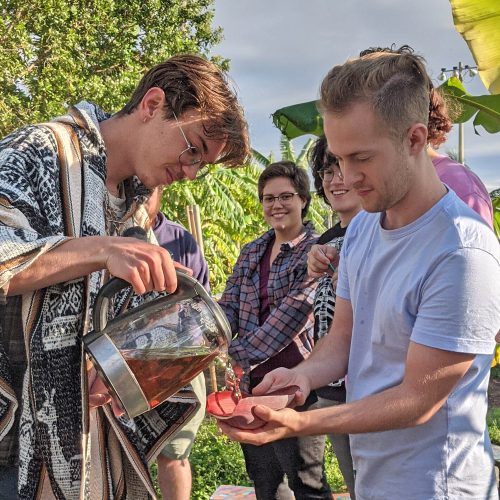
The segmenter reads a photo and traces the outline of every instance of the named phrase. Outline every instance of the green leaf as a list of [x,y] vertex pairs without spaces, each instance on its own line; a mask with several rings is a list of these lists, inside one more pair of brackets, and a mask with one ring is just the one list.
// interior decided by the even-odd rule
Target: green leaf
[[481,125],[488,133],[496,133],[500,131],[500,95],[493,95],[473,96],[469,95],[458,78],[452,77],[441,85],[440,88],[444,94],[458,103],[461,108],[461,114],[454,119],[454,123],[463,123],[474,117],[473,124],[475,128]]
[[499,192],[497,197],[492,197],[493,213],[493,220],[494,230],[497,237],[500,241],[500,194]]
[[262,154],[253,148],[251,149],[253,158],[261,165],[265,167],[272,163],[272,156],[267,157]]
[[305,134],[310,134],[320,136],[323,132],[323,121],[316,107],[317,101],[311,101],[303,103],[297,104],[279,109],[272,114],[273,123],[289,140]]
[[[222,38],[220,27],[212,27],[214,0],[202,0],[195,2],[180,0],[121,0],[82,2],[32,0],[28,2],[10,0],[2,3],[0,22],[0,135],[5,135],[15,128],[27,123],[34,123],[47,120],[62,113],[66,103],[73,104],[84,98],[90,98],[108,112],[118,111],[128,100],[140,77],[152,66],[177,53],[193,53],[208,54]],[[219,57],[214,57],[221,66],[227,66],[227,61]]]
[[484,84],[492,94],[500,94],[500,2],[496,0],[450,0],[455,27],[465,40],[468,45],[478,67],[479,75]]

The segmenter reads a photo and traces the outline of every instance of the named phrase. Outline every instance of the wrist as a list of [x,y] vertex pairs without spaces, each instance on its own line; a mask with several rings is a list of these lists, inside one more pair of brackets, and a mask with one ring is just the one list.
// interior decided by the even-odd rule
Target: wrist
[[93,252],[92,257],[93,261],[96,266],[98,270],[109,269],[109,262],[112,253],[111,248],[115,237],[107,236],[91,236],[92,240],[90,244]]

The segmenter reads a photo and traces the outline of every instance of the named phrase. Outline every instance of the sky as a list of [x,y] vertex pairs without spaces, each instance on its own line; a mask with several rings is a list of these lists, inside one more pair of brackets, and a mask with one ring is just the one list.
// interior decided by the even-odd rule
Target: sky
[[[320,82],[331,67],[357,55],[361,50],[372,46],[409,45],[426,58],[428,71],[436,86],[440,84],[437,78],[442,67],[451,68],[459,63],[475,65],[470,50],[460,34],[454,28],[449,0],[277,0],[215,0],[214,26],[222,26],[224,41],[211,49],[212,54],[225,57],[231,60],[229,74],[234,82],[249,123],[252,147],[265,155],[273,151],[276,159],[280,158],[279,149],[280,131],[272,124],[271,113],[282,107],[318,98]],[[469,121],[465,126],[465,163],[480,176],[489,191],[500,187],[500,134],[489,134],[480,127],[477,134]],[[471,95],[483,95],[488,93],[478,76],[472,78],[464,76],[464,85]],[[458,126],[455,126],[446,144],[439,151],[458,150]],[[300,150],[306,139],[293,140],[296,153]]]

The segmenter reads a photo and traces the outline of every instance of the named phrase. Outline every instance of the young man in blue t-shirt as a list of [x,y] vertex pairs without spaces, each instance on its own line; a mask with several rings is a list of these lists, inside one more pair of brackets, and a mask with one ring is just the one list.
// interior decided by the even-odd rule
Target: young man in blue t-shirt
[[258,394],[297,384],[296,402],[300,405],[310,390],[347,375],[347,405],[299,413],[289,409],[277,412],[259,406],[254,412],[269,423],[256,431],[239,431],[221,423],[221,427],[229,436],[244,442],[260,444],[290,436],[330,433],[350,433],[355,474],[356,499],[401,498],[419,500],[442,498],[498,499],[491,447],[485,422],[490,361],[500,323],[500,253],[497,239],[486,223],[441,182],[426,152],[431,82],[420,57],[413,54],[375,53],[332,68],[321,86],[321,103],[329,151],[338,158],[346,186],[356,191],[364,209],[350,224],[341,254],[335,315],[329,334],[315,347],[311,356],[293,370],[279,369],[271,372],[253,392]]

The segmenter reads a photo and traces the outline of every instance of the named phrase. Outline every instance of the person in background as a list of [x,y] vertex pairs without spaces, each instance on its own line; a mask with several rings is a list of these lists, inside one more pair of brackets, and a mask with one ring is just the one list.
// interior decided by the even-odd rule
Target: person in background
[[301,405],[311,390],[347,375],[347,404],[303,412],[287,408],[277,412],[258,405],[254,414],[268,423],[253,431],[238,430],[221,421],[218,426],[231,438],[258,446],[283,438],[333,432],[350,434],[357,499],[402,498],[410,500],[429,500],[437,498],[498,499],[492,449],[486,425],[487,391],[495,335],[500,327],[500,254],[498,241],[486,222],[441,182],[428,155],[429,88],[433,87],[421,57],[413,54],[373,53],[333,67],[322,82],[320,99],[329,151],[338,158],[346,187],[360,195],[363,210],[350,223],[342,249],[336,295],[335,313],[329,333],[318,344],[309,358],[293,369],[279,368],[268,374],[253,393],[258,396],[288,386],[297,386],[296,403]]
[[[189,457],[196,435],[205,415],[206,397],[205,375],[201,372],[190,384],[192,389],[200,403],[200,406],[188,423],[180,428],[170,439],[157,457],[158,479],[163,500],[190,500],[192,484],[192,475]],[[202,284],[206,290],[210,290],[208,265],[194,237],[181,225],[171,221],[160,211],[161,198],[163,190],[156,187],[147,203],[147,209],[151,219],[151,227],[160,246],[168,250],[173,260],[192,270],[192,276]]]
[[[277,367],[294,367],[310,354],[313,344],[313,318],[312,303],[317,283],[306,276],[306,255],[315,238],[312,223],[304,221],[311,199],[307,172],[286,160],[268,165],[258,179],[258,194],[266,221],[272,228],[242,249],[219,303],[226,315],[235,336],[229,348],[229,354],[236,364],[235,371],[244,371],[240,386],[242,392],[251,392],[262,380],[267,373]],[[257,498],[261,500],[292,498],[290,488],[297,499],[331,499],[331,493],[324,474],[324,435],[284,439],[264,446],[242,445],[248,475],[253,482]],[[301,411],[309,408],[317,399],[312,395],[302,403]],[[283,482],[286,473],[288,488]]]
[[[310,152],[310,164],[316,192],[337,215],[340,221],[320,236],[316,245],[323,247],[331,247],[340,253],[347,227],[353,218],[361,209],[361,201],[354,189],[349,189],[345,186],[340,168],[337,159],[328,152],[326,137],[322,135],[316,142]],[[314,300],[314,338],[315,344],[328,333],[335,311],[336,287],[338,271],[328,267],[319,278]],[[330,433],[329,437],[338,460],[339,466],[352,499],[355,499],[354,486],[354,473],[348,434],[338,434]],[[345,403],[346,399],[345,381],[342,379],[316,389],[320,408]]]

